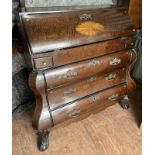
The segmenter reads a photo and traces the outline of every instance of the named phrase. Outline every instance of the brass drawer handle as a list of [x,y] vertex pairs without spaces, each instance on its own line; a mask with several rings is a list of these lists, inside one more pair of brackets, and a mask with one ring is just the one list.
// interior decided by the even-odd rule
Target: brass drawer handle
[[77,109],[73,110],[70,114],[69,112],[69,117],[74,117],[78,116],[81,112],[81,110],[80,109]]
[[116,74],[109,74],[106,78],[107,81],[110,81],[115,79],[116,78]]
[[80,20],[92,20],[92,18],[91,14],[84,14],[80,15]]
[[74,87],[69,87],[68,90],[64,91],[63,96],[66,96],[71,94],[77,92],[77,89]]
[[63,75],[59,77],[62,78],[66,78],[73,77],[77,76],[77,72],[72,70],[69,70],[65,73],[67,74],[63,74]]
[[115,58],[108,63],[111,65],[118,65],[121,61],[121,59],[117,58]]
[[91,60],[89,63],[90,66],[94,66],[94,67],[100,64],[100,61],[98,60]]
[[91,100],[93,103],[97,101],[99,98],[99,96],[94,96],[94,94],[91,98]]
[[108,99],[110,100],[114,100],[118,98],[119,95],[117,94],[112,94]]

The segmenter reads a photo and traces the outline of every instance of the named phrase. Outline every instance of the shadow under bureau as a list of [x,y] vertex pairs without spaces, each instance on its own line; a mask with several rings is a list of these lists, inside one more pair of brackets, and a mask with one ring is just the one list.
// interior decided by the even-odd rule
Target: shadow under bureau
[[136,60],[136,53],[134,48],[136,31],[128,15],[128,9],[124,7],[117,8],[101,8],[68,10],[41,12],[20,12],[20,26],[24,41],[25,47],[25,55],[30,71],[29,84],[36,96],[36,106],[33,119],[33,128],[38,131],[39,139],[39,146],[40,150],[45,150],[48,146],[48,135],[51,128],[74,121],[79,120],[99,111],[120,101],[122,107],[126,109],[128,108],[128,95],[135,89],[135,84],[130,75],[132,67]]

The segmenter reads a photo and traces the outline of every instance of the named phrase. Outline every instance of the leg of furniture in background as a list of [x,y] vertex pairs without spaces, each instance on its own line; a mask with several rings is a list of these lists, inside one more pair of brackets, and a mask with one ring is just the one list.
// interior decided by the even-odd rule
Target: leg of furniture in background
[[134,116],[135,114],[135,119],[137,123],[137,124],[139,128],[142,122],[142,84],[138,81],[136,81],[136,85],[137,85],[135,92],[134,90],[131,96],[130,95],[130,100],[133,111]]
[[137,60],[135,65],[133,69],[133,73],[132,74],[135,79],[142,83],[142,30],[139,30],[137,34],[136,44],[135,47],[136,45],[137,56]]
[[136,44],[135,45],[137,53],[137,59],[136,64],[135,64],[133,69],[132,74],[136,82],[137,86],[136,90],[132,93],[131,99],[131,103],[135,103],[133,104],[134,108],[133,107],[134,111],[135,117],[138,124],[138,126],[140,126],[142,121],[142,30],[139,30],[137,34]]

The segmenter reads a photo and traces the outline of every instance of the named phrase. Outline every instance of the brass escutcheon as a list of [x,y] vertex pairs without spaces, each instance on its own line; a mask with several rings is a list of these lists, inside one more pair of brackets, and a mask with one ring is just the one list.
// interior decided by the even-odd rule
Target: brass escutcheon
[[91,14],[85,14],[87,13],[80,15],[80,20],[91,20],[92,18]]

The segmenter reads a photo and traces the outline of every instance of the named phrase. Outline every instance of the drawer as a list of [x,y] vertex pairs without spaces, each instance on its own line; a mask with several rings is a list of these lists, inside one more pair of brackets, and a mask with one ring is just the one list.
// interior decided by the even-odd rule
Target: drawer
[[41,58],[35,58],[34,60],[34,64],[36,69],[43,69],[48,68],[53,66],[52,57],[43,57]]
[[136,37],[130,37],[127,39],[126,48],[134,48],[136,40]]
[[50,112],[52,112],[53,121],[55,125],[62,122],[67,120],[72,119],[86,113],[96,109],[100,106],[103,106],[109,102],[109,104],[114,101],[118,102],[125,94],[126,96],[126,85],[122,85],[115,87],[115,88],[103,91],[100,92],[92,95],[83,99],[79,100],[76,101],[70,104],[56,110]]
[[93,76],[85,80],[80,81],[71,85],[54,89],[48,92],[48,99],[51,106],[50,108],[53,109],[64,104],[71,102],[78,99],[89,95],[102,90],[125,82],[125,78],[126,72],[125,68],[121,69],[114,71],[107,74],[103,74],[103,73],[99,75]]
[[126,39],[115,39],[117,40],[113,40],[102,42],[89,45],[82,46],[74,48],[63,50],[54,51],[53,54],[53,62],[54,66],[59,66],[70,63],[77,62],[83,60],[89,59],[95,57],[100,56],[111,53],[117,51],[125,49]]
[[69,65],[63,66],[52,70],[52,69],[44,71],[45,77],[47,84],[47,88],[52,88],[68,83],[79,80],[84,78],[89,77],[95,74],[102,72],[109,72],[115,69],[126,66],[130,61],[130,53],[127,51],[122,51],[124,52],[120,52],[92,59],[85,61],[80,62]]

